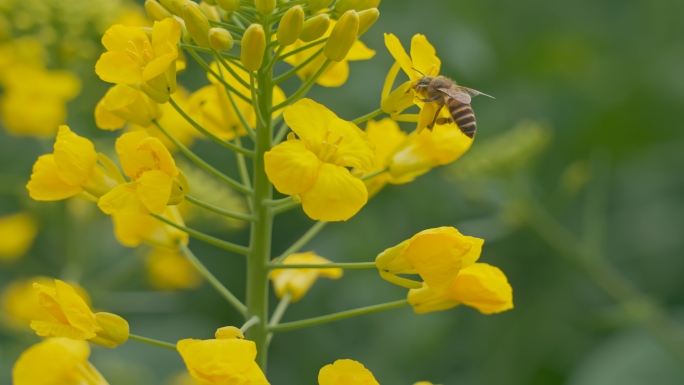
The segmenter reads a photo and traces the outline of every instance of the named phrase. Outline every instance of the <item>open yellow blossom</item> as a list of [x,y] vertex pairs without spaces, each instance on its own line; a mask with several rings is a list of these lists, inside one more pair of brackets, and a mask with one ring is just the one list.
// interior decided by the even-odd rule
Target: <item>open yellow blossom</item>
[[[319,277],[325,277],[333,279],[339,279],[343,274],[343,270],[339,268],[332,268],[328,269],[276,269],[271,272],[270,277],[273,283],[276,294],[281,299],[288,291],[292,296],[291,301],[295,302],[301,299],[308,291]],[[325,264],[332,262],[317,255],[313,252],[309,252],[290,255],[281,262],[284,264]]]
[[[26,279],[20,279],[12,281],[2,292],[0,296],[0,316],[4,324],[16,329],[28,329],[32,320],[49,320],[53,318],[39,303],[39,294],[33,287],[34,283],[53,288],[55,287],[55,279],[41,276],[37,276]],[[90,299],[87,292],[82,288],[76,284],[72,284],[73,288],[82,299],[88,304],[90,304]]]
[[[369,48],[363,43],[357,39],[353,44],[345,59],[341,61],[331,63],[325,71],[317,78],[316,83],[325,87],[338,87],[344,84],[348,79],[350,70],[349,61],[355,61],[368,60],[374,57],[375,51]],[[296,72],[298,77],[303,80],[307,80],[317,73],[326,61],[326,57],[321,54]],[[324,45],[311,47],[287,57],[283,60],[295,67],[302,64],[318,53]],[[289,46],[283,51],[283,55],[300,48],[308,44],[298,39],[295,43]],[[330,25],[323,38],[329,37],[336,23],[335,21],[331,21]]]
[[119,84],[126,84],[141,90],[158,103],[165,103],[171,94],[176,91],[176,60],[178,56],[178,44],[181,33],[181,24],[173,18],[169,18],[154,22],[151,41],[141,27],[128,27],[121,25],[115,25],[106,31],[102,39],[102,43],[108,52],[103,53],[96,64],[95,71],[103,81]]
[[309,99],[304,99],[287,108],[284,113],[285,120],[294,133],[289,136],[288,140],[275,146],[272,150],[265,153],[265,171],[277,190],[283,194],[300,196],[304,212],[312,219],[326,221],[340,221],[349,219],[354,215],[367,203],[368,193],[363,182],[351,174],[347,166],[365,172],[372,169],[375,157],[372,144],[367,138],[365,133],[352,123],[342,120],[324,106]]
[[154,249],[146,256],[146,268],[148,280],[153,287],[160,290],[168,291],[197,288],[202,282],[202,278],[195,267],[184,257],[176,251],[165,249]]
[[409,290],[408,300],[416,313],[421,314],[449,309],[462,304],[472,307],[484,314],[490,314],[499,313],[513,308],[513,300],[512,289],[504,273],[496,267],[483,263],[476,263],[461,270],[459,274],[447,289],[442,291],[434,291],[426,285],[420,288]]
[[[201,88],[190,96],[189,111],[203,127],[223,139],[228,140],[234,139],[236,135],[243,136],[248,134],[236,110],[231,102],[225,86],[215,77],[209,73],[208,78],[211,84]],[[214,62],[211,65],[212,70],[223,77],[228,84],[243,95],[251,95],[251,90],[243,84],[249,84],[249,73],[232,63],[228,63],[229,69]],[[255,127],[257,118],[252,104],[234,94],[232,98],[239,111],[251,127]],[[286,99],[285,93],[278,86],[273,87],[273,105],[278,105]],[[282,114],[282,109],[274,112],[273,117]],[[231,74],[237,74],[237,78]]]
[[321,369],[319,373],[318,380],[319,385],[379,385],[373,374],[360,363],[356,361],[347,359],[336,360],[333,364],[328,364]]
[[5,91],[0,99],[0,116],[7,130],[13,135],[46,137],[53,136],[59,125],[66,123],[67,103],[79,94],[81,85],[78,77],[67,71],[49,71],[39,66],[18,64],[4,70],[2,85]]
[[109,385],[93,365],[87,360],[90,355],[90,348],[87,342],[61,338],[50,338],[32,346],[23,352],[13,367],[12,378],[14,385]]
[[[143,243],[159,248],[174,250],[178,249],[177,242],[188,243],[189,238],[188,234],[172,226],[168,225],[149,215],[135,214],[124,214],[114,213],[112,217],[114,225],[114,232],[118,241],[125,246],[130,247],[136,247]],[[161,216],[179,225],[184,226],[184,222],[177,207],[168,205]]]
[[68,126],[60,126],[54,147],[54,153],[40,156],[34,165],[32,174],[27,186],[30,195],[33,199],[41,201],[49,201],[60,200],[75,196],[85,191],[95,197],[100,197],[115,187],[117,183],[103,167],[97,164],[98,156],[91,141],[72,132]]
[[121,184],[100,198],[98,205],[106,214],[162,214],[165,210],[170,199],[174,185],[174,179],[179,173],[171,154],[159,139],[151,137],[144,131],[134,131],[122,135],[116,142],[116,149],[124,172],[133,182]]
[[[400,115],[404,110],[410,107],[415,103],[421,107],[421,116],[428,116],[431,122],[436,112],[434,108],[435,103],[424,103],[416,100],[415,85],[423,76],[437,76],[440,70],[441,62],[437,56],[434,47],[430,44],[425,36],[418,34],[413,37],[411,43],[411,56],[407,54],[399,39],[394,34],[385,34],[385,42],[386,46],[396,61],[386,78],[382,93],[382,109],[397,120],[418,122],[426,120],[414,115]],[[401,68],[406,73],[410,80],[402,84],[393,91],[391,89]],[[422,131],[422,127],[418,127],[418,132]]]
[[125,85],[118,84],[111,87],[104,96],[98,103],[95,110],[95,118],[96,124],[99,128],[107,130],[115,130],[123,128],[128,122],[143,126],[147,126],[151,125],[153,120],[160,118],[162,114],[158,104],[142,92]]
[[89,340],[94,343],[113,348],[125,342],[128,338],[129,330],[128,323],[122,318],[110,313],[101,313],[93,314],[88,305],[72,286],[60,280],[55,280],[55,288],[35,283],[33,288],[37,291],[39,303],[51,316],[48,320],[32,320],[30,326],[39,336],[48,337],[60,337],[78,340]]
[[227,385],[231,384],[258,385],[269,385],[267,379],[255,361],[257,353],[256,344],[252,341],[245,340],[239,329],[232,327],[217,329],[216,339],[203,340],[185,339],[177,342],[177,349],[184,361],[191,375],[202,385]]
[[381,277],[398,285],[409,288],[420,288],[423,283],[397,276],[399,274],[419,274],[427,286],[434,291],[442,291],[449,287],[459,274],[462,269],[475,263],[479,258],[484,240],[463,235],[452,227],[440,227],[419,232],[410,239],[403,242],[380,253],[376,259],[376,264],[380,272]]
[[0,218],[0,246],[0,261],[3,260],[7,261],[14,260],[24,255],[29,249],[33,243],[38,231],[37,224],[34,218],[28,213],[22,212]]

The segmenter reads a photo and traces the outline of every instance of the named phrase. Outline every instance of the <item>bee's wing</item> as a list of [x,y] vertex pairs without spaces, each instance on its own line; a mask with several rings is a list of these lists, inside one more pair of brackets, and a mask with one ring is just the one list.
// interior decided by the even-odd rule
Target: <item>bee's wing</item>
[[438,90],[447,96],[460,102],[464,104],[471,104],[471,97],[468,93],[463,91],[459,89],[449,88],[451,89],[443,88],[439,88]]
[[467,92],[474,96],[481,95],[489,97],[493,99],[495,99],[493,96],[486,94],[477,90],[466,87],[461,86],[457,86],[459,89],[465,92]]

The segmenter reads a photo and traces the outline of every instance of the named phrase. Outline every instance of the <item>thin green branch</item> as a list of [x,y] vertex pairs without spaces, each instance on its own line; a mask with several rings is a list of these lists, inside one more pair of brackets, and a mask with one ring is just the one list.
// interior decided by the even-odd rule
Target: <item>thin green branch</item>
[[179,241],[179,246],[182,253],[193,265],[209,284],[216,289],[218,293],[226,299],[241,315],[246,316],[247,312],[246,306],[225,287],[199,260],[186,245]]
[[245,194],[251,194],[252,190],[222,173],[195,154],[185,146],[174,138],[156,121],[153,121],[156,125],[178,148],[184,155],[194,163],[216,177],[235,189]]
[[318,221],[303,235],[286,250],[279,256],[271,261],[270,265],[278,264],[288,256],[299,251],[303,247],[321,231],[329,222]]
[[403,307],[409,305],[408,300],[404,299],[402,300],[376,305],[356,309],[308,319],[304,320],[284,323],[270,327],[269,328],[269,332],[281,332],[294,330],[307,327],[315,326],[327,323],[345,319],[362,315]]
[[[234,99],[231,92],[228,88],[224,87],[232,107],[246,131],[252,140],[255,141],[256,137],[255,131],[249,124]],[[218,67],[221,76],[223,79],[223,65]],[[229,66],[225,67],[230,70],[231,74],[236,77],[240,77],[232,71]],[[239,133],[237,129],[234,136],[239,139]],[[236,145],[241,148],[242,148],[241,142],[237,141]],[[249,88],[249,84],[248,84],[240,79],[243,83],[247,84],[246,88]],[[241,64],[240,67],[245,68],[241,66]]]
[[[183,43],[180,43],[180,48],[190,51],[202,52],[203,53],[212,54],[212,50],[211,48],[207,48],[201,47],[195,45]],[[234,60],[238,60],[239,62],[240,58],[239,57],[225,52],[219,52],[219,54],[223,57],[227,59]],[[240,65],[241,68],[245,68],[243,67]]]
[[301,202],[297,202],[297,201],[292,200],[287,203],[282,204],[277,206],[274,206],[272,210],[273,214],[276,215],[283,213],[301,205]]
[[[292,294],[288,290],[283,296],[276,307],[268,323],[268,327],[273,327],[279,324],[280,321],[284,315],[290,303],[292,298]],[[266,341],[268,347],[273,337],[273,333],[268,333]]]
[[236,80],[243,86],[248,89],[251,86],[239,76],[219,53],[218,51],[212,49],[212,52],[221,65],[219,68],[220,72],[221,78],[225,80],[222,72],[221,67],[225,68],[232,76]]
[[259,317],[255,315],[248,320],[240,327],[240,331],[243,333],[247,332],[247,330],[251,327],[260,323],[260,321]]
[[133,334],[129,334],[129,339],[132,340],[151,345],[167,349],[176,351],[176,345],[174,344],[161,341],[145,337],[140,336]]
[[382,169],[363,176],[360,180],[365,181],[375,177],[389,171],[389,167]]
[[368,269],[377,268],[375,262],[362,262],[360,263],[340,263],[318,264],[292,264],[270,263],[267,265],[268,269],[328,269],[332,268],[351,269]]
[[247,255],[251,251],[247,247],[231,243],[214,237],[178,224],[162,216],[155,214],[150,215],[165,223],[180,230],[197,239],[220,248],[240,254]]
[[[212,133],[198,123],[191,117],[171,98],[169,102],[176,111],[189,123],[196,129],[201,133],[211,140],[220,145],[232,151],[244,154],[246,156],[252,158],[255,156],[254,152],[234,144],[222,139],[216,135]],[[159,124],[157,121],[156,124],[159,128]]]
[[283,55],[279,58],[279,62],[291,56],[311,48],[324,43],[330,38],[326,37],[307,44],[303,46],[293,50]]
[[241,27],[218,21],[210,20],[209,19],[209,24],[213,26],[215,26],[227,29],[227,30],[236,32],[240,33],[244,33],[245,29]]
[[256,216],[248,214],[239,213],[228,210],[214,206],[210,204],[203,202],[189,195],[184,195],[185,200],[197,206],[207,210],[221,215],[227,217],[240,220],[253,222],[257,220]]
[[[281,46],[283,45],[279,46],[275,54],[269,63],[267,68],[268,68],[269,71],[272,70],[272,69],[278,60],[278,59],[282,53],[286,48],[286,46]],[[274,84],[277,84],[277,82],[274,82]]]
[[248,97],[244,95],[237,90],[229,84],[223,79],[212,69],[211,69],[210,65],[205,62],[195,51],[189,50],[189,54],[208,72],[213,75],[216,79],[228,89],[242,99],[249,103],[252,103],[252,100]]
[[293,196],[288,196],[288,197],[280,199],[272,199],[264,200],[263,204],[265,205],[272,206],[276,206],[288,203],[295,201],[294,200]]
[[293,68],[289,70],[280,76],[276,77],[274,80],[274,84],[279,84],[288,79],[294,75],[299,71],[304,68],[319,57],[323,52],[325,48],[322,48],[319,50],[304,61]]
[[274,138],[272,143],[275,145],[283,141],[285,137],[290,130],[288,124],[284,121],[278,130],[277,133]]
[[384,111],[380,108],[376,110],[359,118],[355,119],[357,120],[352,121],[354,124],[359,125],[372,119],[384,113]]
[[[259,123],[263,126],[266,126],[266,123],[262,114],[261,113],[256,93],[257,93],[255,81],[255,77],[254,73],[250,71],[250,89],[252,97],[253,103],[253,107]],[[263,112],[268,114],[268,110]]]
[[[252,187],[249,173],[247,169],[245,158],[242,154],[236,154],[237,158],[238,169],[243,185],[253,188]],[[242,146],[240,136],[236,134],[235,141],[238,146]]]
[[332,62],[330,59],[326,59],[326,60],[319,70],[309,79],[303,84],[297,92],[280,104],[272,108],[272,111],[276,111],[280,109],[290,105],[297,101],[306,94],[320,76],[328,67]]

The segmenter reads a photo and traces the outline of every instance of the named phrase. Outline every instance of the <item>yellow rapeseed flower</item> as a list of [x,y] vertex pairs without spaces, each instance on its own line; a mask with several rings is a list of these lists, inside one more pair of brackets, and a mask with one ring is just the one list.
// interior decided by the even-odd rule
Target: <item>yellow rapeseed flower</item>
[[106,214],[163,214],[171,197],[174,184],[174,179],[179,173],[172,156],[168,150],[159,139],[151,137],[144,131],[135,131],[123,134],[116,142],[116,148],[124,173],[134,182],[122,183],[100,198],[98,205]]
[[191,375],[202,385],[226,385],[230,384],[259,385],[269,385],[267,379],[255,361],[257,353],[256,344],[252,341],[245,340],[239,329],[232,327],[217,329],[216,339],[203,340],[185,339],[177,342],[177,349],[184,361]]
[[95,110],[95,118],[96,124],[99,128],[107,130],[115,130],[123,128],[128,122],[140,125],[145,127],[151,125],[153,120],[159,118],[162,114],[158,104],[144,93],[123,84],[118,84],[111,87],[104,96],[98,103]]
[[168,291],[197,288],[202,282],[202,278],[195,267],[184,257],[176,251],[165,249],[154,249],[146,256],[146,268],[148,280],[153,287],[160,290]]
[[97,164],[98,156],[91,141],[72,132],[68,126],[60,126],[54,146],[54,153],[40,156],[34,165],[32,174],[27,186],[30,195],[33,199],[41,201],[49,201],[60,200],[75,196],[85,191],[95,197],[100,197],[115,187],[117,183],[102,166]]
[[396,284],[409,288],[422,288],[422,283],[398,276],[398,274],[419,274],[427,286],[434,291],[443,291],[451,285],[462,269],[471,265],[479,259],[484,240],[463,235],[452,227],[440,227],[419,232],[410,239],[403,242],[380,253],[376,259],[376,264],[380,272],[381,277]]
[[66,71],[49,71],[39,66],[26,65],[22,63],[10,67],[4,70],[2,85],[5,89],[0,100],[0,115],[7,130],[13,135],[47,137],[53,135],[60,124],[64,124],[66,120],[67,108],[67,102],[77,96],[81,86],[80,81],[73,73]]
[[483,263],[476,263],[461,270],[459,274],[447,289],[442,291],[431,290],[427,285],[417,289],[409,290],[408,300],[416,313],[421,314],[449,309],[462,304],[472,307],[484,314],[490,314],[499,313],[513,308],[513,300],[512,289],[504,273],[496,267]]
[[181,33],[181,23],[172,18],[168,18],[154,23],[151,41],[141,27],[128,27],[121,25],[116,25],[107,30],[102,39],[102,43],[108,51],[102,54],[96,65],[95,70],[98,75],[103,81],[119,84],[127,84],[144,92],[150,97],[159,103],[167,102],[170,94],[176,92],[176,60],[178,56],[178,44]]
[[0,245],[0,261],[3,260],[7,261],[14,260],[24,255],[29,249],[33,243],[38,231],[37,224],[34,218],[28,213],[22,212],[7,216],[0,217]]
[[[177,249],[177,242],[188,243],[188,234],[172,226],[168,225],[149,215],[136,214],[114,213],[112,217],[114,225],[114,232],[118,241],[125,246],[130,247],[136,247],[143,243],[159,248],[163,248],[173,250]],[[184,222],[182,217],[179,212],[177,207],[168,205],[161,215],[167,219],[179,225],[183,226]]]
[[32,320],[30,326],[39,336],[48,337],[60,337],[78,340],[89,340],[94,343],[113,348],[127,341],[129,331],[128,324],[123,318],[109,313],[101,313],[93,314],[88,305],[72,286],[60,280],[55,280],[55,288],[35,283],[33,288],[37,291],[39,303],[51,316],[48,320]]
[[319,373],[318,380],[319,385],[379,385],[373,374],[360,363],[356,361],[347,359],[341,359],[332,364],[328,364],[321,369]]
[[[364,43],[357,39],[353,43],[349,52],[343,60],[331,63],[325,71],[317,78],[316,83],[325,87],[338,87],[344,84],[348,80],[350,69],[348,61],[353,61],[368,60],[374,57],[375,51],[367,47]],[[322,67],[326,60],[325,55],[320,55],[297,72],[298,77],[303,80],[309,79]],[[315,46],[289,56],[283,60],[289,64],[296,67],[308,60],[320,50],[322,46]],[[308,44],[298,39],[295,43],[289,46],[283,51],[282,55],[300,48]],[[322,37],[329,37],[336,25],[336,21],[331,21],[328,31]]]
[[[408,135],[400,129],[399,125],[391,118],[386,118],[379,121],[372,120],[367,123],[365,131],[369,139],[375,146],[375,160],[374,167],[368,173],[373,173],[387,169],[392,160],[392,157],[401,144],[405,142]],[[390,173],[386,172],[364,181],[371,197],[378,192],[388,183],[392,182],[392,177]]]
[[[15,329],[28,329],[32,320],[51,320],[52,316],[39,304],[39,294],[33,287],[34,283],[53,288],[55,287],[55,282],[54,278],[40,276],[37,276],[26,279],[18,279],[13,281],[4,289],[0,295],[0,316],[4,324]],[[90,304],[90,299],[86,291],[76,284],[71,284],[78,295],[88,304]]]
[[72,340],[64,338],[50,338],[32,346],[21,354],[14,366],[12,373],[13,385],[108,385],[108,383],[88,360],[90,353],[90,348],[87,342]]
[[[201,88],[190,96],[188,111],[203,127],[223,139],[228,140],[234,139],[236,135],[245,136],[247,132],[230,100],[226,89],[222,83],[208,72],[208,79],[212,84]],[[210,67],[218,74],[223,74],[225,81],[236,90],[244,95],[249,95],[251,90],[233,76],[226,67],[213,62]],[[253,128],[256,124],[257,118],[253,105],[232,94],[233,100],[247,122]],[[249,83],[249,73],[243,69],[231,63],[227,63],[232,71],[245,83]],[[286,97],[281,88],[273,86],[273,105],[277,105],[285,101]],[[274,112],[272,116],[276,117],[282,113],[282,109]]]
[[309,99],[304,99],[285,109],[284,119],[293,131],[285,142],[279,144],[265,154],[265,171],[277,190],[283,194],[300,196],[304,212],[312,219],[326,221],[341,221],[349,219],[359,211],[367,202],[368,194],[364,183],[346,168],[350,167],[365,172],[372,168],[375,156],[372,143],[368,140],[365,133],[352,123],[342,120],[324,106]]
[[[277,296],[281,299],[288,291],[292,296],[291,301],[295,302],[301,299],[308,291],[319,277],[325,277],[333,279],[339,279],[343,274],[343,270],[339,268],[331,268],[329,269],[276,269],[271,272],[270,276]],[[284,264],[325,264],[332,262],[317,255],[313,252],[309,252],[290,255],[281,262]]]

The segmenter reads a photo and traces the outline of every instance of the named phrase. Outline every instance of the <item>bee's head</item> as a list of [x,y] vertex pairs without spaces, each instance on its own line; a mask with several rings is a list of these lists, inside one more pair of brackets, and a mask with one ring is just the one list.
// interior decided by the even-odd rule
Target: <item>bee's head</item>
[[424,91],[426,91],[430,83],[434,78],[430,76],[423,76],[415,85],[415,90],[419,92]]

